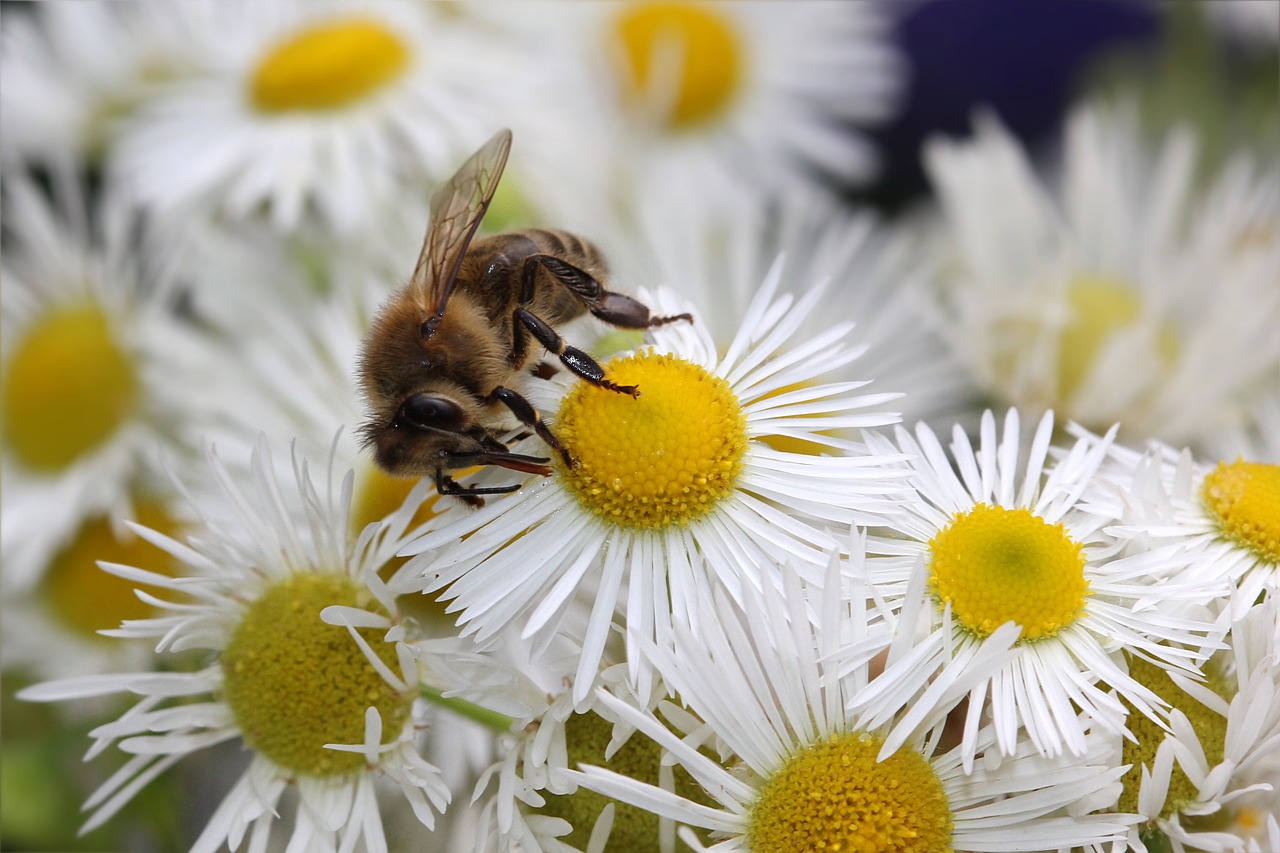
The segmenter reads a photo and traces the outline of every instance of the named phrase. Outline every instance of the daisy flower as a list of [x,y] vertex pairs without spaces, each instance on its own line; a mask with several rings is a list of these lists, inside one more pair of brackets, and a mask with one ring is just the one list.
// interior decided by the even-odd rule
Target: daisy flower
[[705,189],[701,200],[715,202],[719,191],[749,177],[753,182],[812,181],[811,169],[834,174],[844,180],[867,180],[877,167],[870,143],[856,131],[890,117],[903,73],[887,35],[887,16],[873,4],[652,2],[643,1],[602,4],[530,3],[504,7],[492,15],[520,41],[535,39],[548,45],[542,68],[562,82],[565,122],[601,127],[615,156],[608,162],[610,187],[637,187],[654,182],[673,187],[691,181]]
[[[414,541],[407,553],[422,554],[404,569],[424,573],[427,591],[441,590],[480,641],[518,619],[524,636],[541,640],[554,634],[563,612],[579,593],[589,588],[594,596],[574,697],[583,699],[618,610],[637,636],[666,634],[673,617],[695,621],[693,591],[714,580],[737,594],[746,586],[777,587],[770,568],[790,558],[820,576],[825,552],[841,545],[826,528],[846,528],[897,486],[881,473],[881,458],[844,454],[855,445],[826,431],[885,425],[897,419],[879,408],[897,395],[856,393],[866,383],[825,381],[860,354],[845,343],[850,324],[836,324],[822,333],[799,337],[808,315],[824,303],[820,288],[799,299],[777,295],[782,266],[775,264],[726,353],[720,356],[702,321],[671,323],[651,331],[652,345],[604,365],[613,380],[643,388],[638,399],[572,380],[562,400],[538,408],[556,412],[552,428],[578,463],[474,511],[457,505],[458,518]],[[657,315],[681,314],[692,307],[666,291],[644,298]],[[532,437],[512,446],[515,453],[536,454],[546,447]],[[782,438],[804,442],[806,453],[774,448],[769,441]],[[510,483],[486,470],[471,479],[476,484]],[[625,658],[636,665],[633,648]]]
[[159,552],[147,558],[123,525],[124,519],[141,519],[172,535],[182,520],[160,475],[154,454],[162,448],[177,463],[196,457],[190,426],[224,401],[191,380],[203,340],[171,312],[172,279],[167,270],[169,259],[138,250],[129,231],[137,224],[110,194],[90,210],[83,206],[77,183],[58,173],[53,181],[60,195],[52,202],[21,177],[6,181],[4,199],[5,251],[3,266],[5,297],[0,308],[0,454],[5,490],[0,529],[4,590],[11,606],[15,595],[32,596],[47,578],[50,604],[78,607],[70,616],[90,617],[81,634],[111,625],[95,623],[111,600],[131,610],[131,590],[108,591],[92,562],[96,549],[120,549],[160,572]]
[[1206,663],[1202,679],[1165,671],[1146,661],[1130,660],[1130,674],[1159,694],[1171,707],[1166,728],[1142,717],[1129,722],[1135,738],[1124,743],[1122,763],[1128,765],[1118,811],[1139,813],[1144,820],[1129,830],[1130,849],[1142,853],[1152,850],[1236,851],[1245,849],[1249,839],[1239,833],[1244,826],[1261,823],[1255,806],[1248,805],[1249,795],[1266,791],[1272,811],[1280,801],[1275,789],[1274,758],[1280,746],[1280,690],[1276,676],[1280,599],[1272,596],[1235,622],[1227,636],[1228,648]]
[[[1232,618],[1239,618],[1268,590],[1275,590],[1280,582],[1280,452],[1261,443],[1256,446],[1262,455],[1226,457],[1215,464],[1196,463],[1189,450],[1178,451],[1154,441],[1145,454],[1119,445],[1112,445],[1100,481],[1087,497],[1093,510],[1114,516],[1119,521],[1109,531],[1115,536],[1143,547],[1153,544],[1173,544],[1198,551],[1201,568],[1232,580]],[[1083,442],[1097,439],[1081,429],[1074,430]]]
[[1234,421],[1280,360],[1280,243],[1273,228],[1280,210],[1280,174],[1240,156],[1225,165],[1202,192],[1196,184],[1197,144],[1189,130],[1175,130],[1154,150],[1141,136],[1130,113],[1083,108],[1070,122],[1057,181],[1041,181],[1016,141],[992,120],[980,116],[973,141],[932,143],[925,156],[942,208],[941,232],[935,245],[939,296],[945,316],[957,317],[948,334],[953,349],[989,394],[1033,413],[1051,409],[1100,433],[1118,421],[1126,438],[1156,437],[1177,444],[1195,443]]
[[[891,673],[871,679],[869,660],[888,643],[888,631],[875,629],[869,597],[852,585],[841,589],[834,560],[825,585],[803,584],[794,572],[786,571],[783,596],[749,590],[742,609],[718,594],[714,614],[697,633],[677,625],[668,644],[649,650],[661,676],[700,726],[682,737],[649,713],[599,690],[598,701],[670,753],[672,761],[691,775],[704,796],[695,798],[591,765],[572,775],[585,787],[683,824],[680,838],[693,848],[764,853],[842,849],[883,851],[1010,850],[1099,846],[1123,834],[1127,822],[1119,816],[1087,814],[1114,802],[1119,771],[1106,769],[1097,750],[1072,763],[1047,759],[1024,747],[1002,761],[983,762],[967,773],[958,750],[937,749],[939,731],[949,707],[977,677],[973,675],[916,702],[912,721],[896,715],[885,725],[868,727],[864,717],[845,710],[860,692]],[[1005,656],[1012,631],[990,639],[980,656],[982,668],[996,667]],[[712,736],[727,748],[721,757],[697,749]],[[989,728],[977,733],[984,749],[995,745]]]
[[[94,729],[90,758],[114,744],[133,757],[89,798],[86,831],[106,821],[151,780],[189,754],[238,737],[254,752],[250,765],[210,818],[192,851],[238,847],[247,834],[256,850],[267,844],[284,790],[296,786],[299,804],[289,848],[314,850],[387,849],[374,784],[385,778],[407,798],[421,824],[430,828],[450,797],[437,769],[419,756],[415,744],[419,664],[394,600],[377,581],[376,571],[402,544],[414,508],[409,504],[354,538],[346,531],[352,485],[349,473],[335,495],[332,478],[324,495],[315,489],[305,463],[294,457],[294,491],[287,496],[274,475],[265,439],[255,451],[252,478],[241,486],[212,455],[209,463],[222,491],[220,504],[199,508],[203,530],[183,543],[137,524],[133,530],[183,563],[186,577],[176,580],[128,566],[104,563],[104,568],[125,578],[167,590],[177,601],[146,596],[164,615],[126,623],[113,635],[153,639],[159,651],[206,650],[213,661],[200,671],[112,673],[46,683],[24,690],[19,696],[34,701],[74,700],[126,692],[143,697],[117,720]],[[305,507],[306,524],[298,527],[290,500]]]
[[450,17],[436,4],[355,0],[214,4],[212,12],[199,2],[177,6],[186,13],[215,18],[201,38],[185,46],[199,72],[174,83],[165,94],[131,116],[121,135],[115,174],[144,203],[166,213],[195,207],[245,219],[265,208],[270,223],[291,231],[312,214],[331,229],[348,230],[368,216],[372,203],[394,198],[404,185],[421,186],[427,175],[443,176],[499,121],[487,114],[488,93],[509,90],[515,79],[492,79],[483,60],[483,45],[461,16]]
[[[919,425],[914,436],[898,427],[895,440],[869,433],[867,440],[872,454],[908,453],[909,461],[899,464],[913,473],[914,494],[884,518],[885,531],[868,542],[870,578],[885,599],[903,610],[901,649],[893,658],[908,654],[917,662],[903,677],[922,682],[966,666],[973,646],[1005,623],[1014,623],[1021,631],[1015,659],[972,691],[965,723],[971,733],[989,713],[1002,751],[1013,753],[1024,731],[1036,749],[1048,756],[1083,753],[1087,725],[1119,732],[1127,714],[1121,698],[1151,716],[1162,700],[1123,671],[1117,656],[1122,650],[1189,673],[1218,645],[1219,632],[1205,606],[1229,588],[1223,573],[1201,563],[1201,551],[1179,544],[1128,553],[1104,528],[1116,519],[1086,511],[1080,498],[1103,462],[1115,431],[1099,442],[1077,441],[1052,468],[1046,465],[1053,431],[1052,413],[1042,416],[1027,450],[1020,450],[1018,411],[1009,410],[1001,436],[990,411],[982,416],[977,450],[957,427],[948,453],[928,427]],[[874,688],[857,701],[874,702]]]

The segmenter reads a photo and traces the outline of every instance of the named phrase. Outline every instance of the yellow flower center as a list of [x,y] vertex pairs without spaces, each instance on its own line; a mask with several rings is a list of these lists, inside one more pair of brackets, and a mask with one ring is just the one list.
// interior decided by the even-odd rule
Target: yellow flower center
[[[345,576],[325,573],[296,573],[270,586],[248,607],[221,656],[225,696],[247,745],[282,767],[301,775],[330,776],[359,769],[365,763],[364,755],[323,748],[326,743],[362,744],[366,709],[373,705],[382,714],[384,743],[397,739],[411,710],[412,695],[397,693],[373,668],[346,629],[321,622],[320,611],[330,605],[362,606],[355,583]],[[382,631],[363,629],[359,633],[394,672],[399,668],[394,644],[382,641]]]
[[1217,522],[1224,536],[1236,544],[1251,551],[1264,561],[1274,564],[1280,563],[1280,465],[1238,460],[1230,464],[1221,461],[1216,469],[1206,476],[1202,488],[1202,498],[1209,512]]
[[[546,795],[547,804],[538,812],[546,815],[563,818],[573,826],[573,832],[559,840],[581,850],[587,849],[591,830],[604,807],[613,802],[615,811],[608,849],[623,851],[646,851],[659,849],[659,818],[653,812],[617,801],[580,787],[575,793],[567,795]],[[644,735],[634,735],[606,761],[606,749],[612,737],[612,723],[594,713],[572,715],[565,725],[569,767],[576,768],[581,764],[603,767],[642,782],[658,785],[662,748]],[[685,769],[677,766],[675,770],[675,789],[677,794],[700,804],[712,806],[712,802]]]
[[616,22],[624,97],[638,107],[665,107],[665,112],[659,117],[672,129],[688,128],[716,118],[725,110],[741,87],[744,73],[740,38],[721,10],[713,5],[682,2],[644,2],[631,5],[622,12]]
[[581,382],[563,400],[555,426],[560,439],[579,464],[574,470],[558,465],[559,478],[585,509],[611,524],[637,529],[656,529],[684,525],[702,516],[733,491],[748,443],[745,418],[728,383],[694,364],[674,356],[646,352],[609,361],[606,368],[609,378],[618,384],[639,386],[639,398]]
[[1081,544],[1072,540],[1062,523],[1050,524],[1026,509],[977,504],[971,511],[960,513],[930,541],[930,589],[940,602],[951,604],[954,617],[971,633],[984,638],[1010,620],[1022,626],[1022,640],[1033,640],[1051,636],[1074,621],[1082,612],[1088,588]]
[[378,21],[358,18],[314,24],[277,44],[261,59],[250,81],[249,97],[254,108],[265,113],[332,110],[347,106],[372,94],[398,77],[408,66],[411,54],[408,44]]
[[139,386],[134,364],[118,344],[99,305],[77,304],[55,309],[34,324],[10,354],[4,369],[2,418],[5,442],[18,460],[30,468],[51,472],[64,469],[84,454],[95,449],[115,433],[137,406]]
[[[1224,756],[1227,720],[1179,688],[1161,667],[1131,655],[1128,659],[1130,676],[1186,715],[1198,737],[1210,767],[1220,764]],[[1126,724],[1135,739],[1124,741],[1121,763],[1132,765],[1122,779],[1123,789],[1116,811],[1124,813],[1136,813],[1143,766],[1150,770],[1154,765],[1157,750],[1168,734],[1162,727],[1124,701],[1129,713]],[[1198,789],[1175,762],[1164,807],[1158,817],[1166,819],[1195,802]],[[1226,699],[1231,699],[1225,681],[1214,666],[1206,666],[1207,686]]]
[[[1086,379],[1103,347],[1119,332],[1133,325],[1141,314],[1141,304],[1133,288],[1104,278],[1086,277],[1074,282],[1066,294],[1071,318],[1061,332],[1058,371],[1058,400],[1068,400]],[[1158,342],[1159,353],[1166,364],[1173,361],[1177,351],[1177,336],[1170,327],[1161,330]]]
[[[104,640],[96,631],[119,627],[124,620],[144,619],[154,615],[154,608],[140,600],[135,593],[135,583],[105,572],[98,567],[98,561],[118,563],[170,576],[176,574],[177,564],[173,557],[124,528],[118,534],[108,519],[100,517],[85,521],[73,539],[52,560],[43,581],[43,593],[50,608],[63,625],[84,636]],[[178,525],[161,503],[138,502],[133,521],[171,537],[178,532]]]
[[765,782],[751,811],[747,847],[756,853],[944,853],[951,850],[953,822],[949,803],[941,781],[923,756],[909,749],[900,750],[882,762],[875,760],[883,740],[863,733],[833,735],[799,751]]

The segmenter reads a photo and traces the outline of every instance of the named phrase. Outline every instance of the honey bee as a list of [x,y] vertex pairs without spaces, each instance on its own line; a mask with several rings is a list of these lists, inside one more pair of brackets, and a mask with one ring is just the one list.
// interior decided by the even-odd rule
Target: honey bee
[[542,360],[542,349],[554,354],[569,372],[602,388],[636,397],[638,387],[613,383],[589,354],[566,343],[554,328],[588,312],[611,325],[628,329],[644,329],[692,317],[688,314],[654,317],[640,301],[606,289],[607,265],[598,247],[579,237],[560,230],[530,228],[472,240],[490,204],[509,155],[512,134],[504,128],[483,145],[431,196],[429,225],[412,278],[379,310],[363,343],[357,370],[369,413],[360,433],[381,467],[395,476],[433,476],[438,492],[481,506],[484,495],[514,492],[520,485],[480,487],[460,484],[449,475],[451,470],[488,465],[545,476],[551,473],[550,458],[512,453],[501,438],[511,416],[532,430],[571,467],[575,462],[530,402],[511,387],[528,374],[547,379],[556,369]]

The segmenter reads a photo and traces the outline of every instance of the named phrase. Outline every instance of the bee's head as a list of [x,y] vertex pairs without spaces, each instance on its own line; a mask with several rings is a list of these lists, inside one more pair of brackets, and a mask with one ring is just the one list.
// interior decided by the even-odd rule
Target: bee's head
[[453,454],[479,452],[483,447],[469,433],[474,423],[466,408],[458,399],[447,394],[424,391],[411,394],[390,412],[376,413],[361,427],[360,433],[366,446],[371,448],[380,467],[393,474],[408,476],[426,476],[438,469],[455,468],[450,459]]

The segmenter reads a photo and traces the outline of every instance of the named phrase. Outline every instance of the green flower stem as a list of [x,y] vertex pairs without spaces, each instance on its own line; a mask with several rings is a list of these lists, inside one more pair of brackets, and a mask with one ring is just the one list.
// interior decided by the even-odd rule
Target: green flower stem
[[419,692],[422,697],[435,704],[488,727],[500,733],[509,733],[516,719],[501,714],[465,700],[445,697],[441,691],[426,685],[420,685]]

